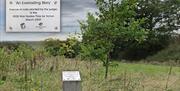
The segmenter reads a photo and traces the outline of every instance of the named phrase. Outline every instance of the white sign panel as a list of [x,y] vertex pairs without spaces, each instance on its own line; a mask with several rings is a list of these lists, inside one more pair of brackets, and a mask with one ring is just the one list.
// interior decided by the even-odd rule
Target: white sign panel
[[6,0],[6,32],[60,32],[60,0]]
[[63,71],[62,73],[63,81],[81,81],[80,75],[79,71]]

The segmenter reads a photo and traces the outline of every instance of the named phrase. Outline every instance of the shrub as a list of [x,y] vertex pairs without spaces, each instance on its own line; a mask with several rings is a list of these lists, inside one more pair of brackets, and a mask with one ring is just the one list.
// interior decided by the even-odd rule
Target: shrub
[[61,41],[57,39],[48,39],[44,41],[45,50],[48,52],[49,52],[50,55],[55,56],[65,56],[67,58],[72,58],[76,57],[79,53],[80,49],[80,45],[79,47],[80,42],[74,37],[70,38],[68,38],[67,41]]
[[172,42],[168,47],[163,50],[152,56],[147,58],[148,61],[154,61],[161,62],[165,62],[172,61],[170,62],[180,63],[180,45],[179,47],[180,43],[180,42],[178,38],[174,41],[176,42]]

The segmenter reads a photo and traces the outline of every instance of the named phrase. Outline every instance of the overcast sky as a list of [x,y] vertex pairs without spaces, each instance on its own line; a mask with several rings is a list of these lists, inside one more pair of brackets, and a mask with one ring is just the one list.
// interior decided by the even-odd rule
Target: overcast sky
[[86,16],[88,12],[92,12],[93,13],[97,11],[96,7],[95,2],[94,0],[61,0],[61,32],[59,33],[6,33],[5,30],[5,0],[0,0],[0,41],[37,41],[46,39],[52,37],[59,38],[63,40],[64,39],[68,36],[70,32],[72,33],[76,31],[78,32],[80,31],[79,27],[78,20],[82,20],[86,19]]

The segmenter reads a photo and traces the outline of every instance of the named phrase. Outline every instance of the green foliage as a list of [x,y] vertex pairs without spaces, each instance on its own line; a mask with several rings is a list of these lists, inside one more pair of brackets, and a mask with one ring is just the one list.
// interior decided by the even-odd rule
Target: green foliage
[[62,46],[60,41],[57,39],[48,39],[44,41],[45,48],[47,52],[49,52],[50,55],[55,56],[62,55],[64,52],[61,47]]
[[[50,57],[44,48],[36,48],[34,49],[29,46],[25,44],[21,44],[16,47],[16,50],[11,50],[4,47],[0,49],[0,63],[1,61],[0,67],[3,67],[3,69],[0,68],[0,89],[3,91],[12,91],[21,90],[25,91],[30,90],[38,91],[39,90],[56,91],[61,90],[62,85],[59,81],[59,74],[61,74],[59,70],[70,70],[79,69],[82,74],[84,84],[82,89],[85,91],[90,91],[90,90],[94,91],[117,90],[134,90],[138,91],[146,89],[150,90],[161,90],[165,88],[165,84],[167,77],[169,66],[164,66],[137,64],[121,63],[114,61],[111,62],[109,69],[110,73],[109,72],[110,77],[103,81],[104,72],[103,74],[104,69],[101,65],[101,63],[94,59],[105,60],[97,57],[107,58],[105,54],[107,49],[101,49],[103,47],[95,48],[94,44],[89,45],[85,44],[82,44],[81,47],[82,48],[81,53],[86,58],[92,60],[91,65],[85,61],[81,61],[77,59],[67,59],[62,57],[57,57],[59,67],[54,72],[50,72],[51,64],[54,64],[54,57]],[[179,90],[179,83],[178,79],[180,74],[179,67],[172,67],[172,74],[168,76],[171,78],[167,80],[169,83],[173,82],[173,84],[169,84],[166,88],[171,89],[174,91]],[[179,48],[179,40],[177,40],[176,44],[168,55],[172,55],[177,54],[178,56]],[[27,62],[28,69],[27,71],[27,79],[24,79],[26,76],[24,75],[25,69],[17,70],[18,67],[25,67],[24,61]],[[31,58],[37,62],[36,66],[33,70],[29,69]],[[44,60],[38,59],[44,56]],[[29,53],[22,54],[27,51]],[[147,81],[148,78],[152,81]],[[157,89],[157,85],[160,87]],[[91,71],[88,70],[91,69]],[[71,43],[73,42],[68,42]],[[159,83],[155,84],[154,83]]]
[[66,42],[63,46],[63,48],[65,51],[64,55],[66,56],[64,57],[70,58],[74,58],[79,54],[80,48],[80,44],[79,46],[80,42],[74,37],[70,37],[72,38],[68,38]]
[[80,55],[83,60],[94,60],[99,59],[104,62],[105,58],[106,58],[105,55],[105,49],[104,49],[101,47],[102,48],[98,47],[100,48],[95,48],[95,46],[91,45],[81,44],[81,51]]
[[151,61],[154,62],[160,62],[163,63],[161,62],[169,63],[177,65],[180,63],[180,45],[179,47],[180,43],[179,38],[176,42],[172,43],[166,48],[162,50],[156,54],[147,58],[147,60],[151,62]]
[[[167,35],[172,33],[172,31],[180,29],[179,28],[180,20],[179,20],[180,2],[179,0],[138,0],[138,8],[136,10],[137,14],[136,18],[147,18],[147,19],[143,26],[144,27],[152,32],[158,36],[160,36],[163,32],[163,35]],[[158,23],[158,27],[157,25]]]
[[144,28],[141,27],[141,24],[143,24],[145,20],[144,18],[140,19],[136,19],[134,18],[136,14],[135,9],[137,7],[136,2],[136,0],[123,0],[122,2],[115,0],[96,0],[100,13],[98,13],[97,18],[96,17],[89,13],[87,17],[87,21],[81,22],[80,21],[81,27],[83,40],[82,41],[82,52],[83,56],[87,56],[89,59],[89,57],[93,59],[98,59],[102,61],[106,69],[105,78],[107,77],[108,68],[111,57],[110,55],[115,47],[116,42],[121,41],[119,40],[128,41],[134,40],[138,43],[144,42],[146,38],[148,33],[149,32],[146,32]]
[[[155,54],[159,51],[167,47],[169,44],[172,38],[173,35],[174,37],[174,32],[172,31],[180,29],[179,28],[180,20],[179,12],[180,10],[180,4],[179,0],[137,0],[137,6],[135,12],[136,12],[135,19],[140,19],[145,18],[145,20],[143,24],[141,24],[141,28],[142,27],[148,32],[146,41],[140,44],[138,44],[134,41],[132,40],[128,42],[119,42],[121,43],[116,42],[116,50],[114,54],[118,54],[117,55],[113,55],[125,59],[132,59],[132,60],[136,59],[138,60]],[[120,53],[118,52],[121,51],[126,51],[122,53]],[[119,46],[123,46],[121,47],[119,49]]]
[[57,39],[48,39],[44,41],[45,50],[51,54],[49,55],[56,56],[64,56],[68,58],[72,58],[76,57],[79,53],[80,48],[79,45],[79,41],[74,37],[70,38],[68,38],[67,41],[61,41]]
[[16,52],[20,54],[18,55],[23,59],[21,60],[27,61],[28,60],[32,60],[34,56],[33,54],[34,50],[29,46],[25,44],[20,44],[22,45],[19,45],[16,51],[18,51]]
[[20,44],[21,43],[8,42],[1,42],[0,44],[0,48],[4,48],[10,50],[8,51],[12,51],[16,49],[17,49]]
[[[174,38],[175,33],[172,31],[180,29],[179,28],[180,20],[179,18],[180,4],[179,0],[134,0],[130,1],[126,0],[122,0],[122,3],[126,2],[129,3],[134,3],[132,6],[131,4],[129,5],[133,7],[127,7],[121,9],[124,9],[120,11],[126,10],[126,14],[125,12],[124,15],[121,13],[123,15],[122,18],[126,19],[127,16],[127,18],[132,17],[134,17],[135,20],[143,19],[143,23],[140,23],[140,26],[145,30],[143,31],[148,32],[146,35],[146,40],[141,43],[139,43],[135,40],[133,39],[126,41],[126,39],[119,38],[115,43],[115,47],[114,50],[112,54],[113,58],[118,58],[122,59],[135,60],[143,59],[147,57],[155,54],[159,51],[167,47],[169,44],[172,38],[172,35]],[[100,3],[101,6],[106,6],[106,4],[102,4]],[[103,1],[107,1],[105,0],[100,0]],[[128,22],[129,22],[129,20],[125,21]],[[131,14],[128,12],[132,12]]]
[[0,85],[2,85],[6,83],[7,79],[9,79],[9,73],[13,73],[14,71],[18,71],[19,73],[19,77],[23,78],[23,82],[24,86],[23,86],[27,91],[27,86],[29,85],[30,77],[31,76],[30,72],[32,69],[33,67],[34,69],[36,65],[37,67],[37,60],[40,61],[47,57],[48,57],[48,55],[45,51],[44,49],[36,49],[36,50],[29,46],[29,45],[23,43],[14,46],[14,44],[12,45],[5,46],[3,45],[0,49]]

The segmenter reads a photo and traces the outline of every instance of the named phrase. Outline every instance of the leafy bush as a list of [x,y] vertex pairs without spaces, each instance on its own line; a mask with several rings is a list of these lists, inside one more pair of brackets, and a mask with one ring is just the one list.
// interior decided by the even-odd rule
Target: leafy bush
[[168,47],[163,50],[152,56],[147,58],[148,61],[152,61],[163,62],[167,62],[171,61],[172,63],[176,63],[180,64],[180,45],[179,47],[180,43],[180,40],[179,42],[180,39],[177,39],[176,41],[171,43]]
[[57,39],[48,39],[44,41],[45,50],[51,55],[54,56],[62,55],[64,52],[61,48],[62,44],[62,42]]
[[48,57],[48,55],[44,49],[34,49],[30,46],[26,44],[22,43],[15,46],[13,45],[15,44],[6,46],[4,45],[0,47],[0,85],[4,84],[9,75],[8,74],[9,72],[16,71],[18,72],[20,77],[25,78],[23,79],[26,83],[24,84],[27,84],[29,79],[30,79],[30,72],[32,69],[32,68],[34,69],[37,64],[37,60],[39,61],[44,60],[45,57]]
[[8,42],[1,42],[0,44],[0,48],[4,48],[9,51],[13,51],[13,50],[17,49],[20,44],[21,43]]
[[70,38],[68,38],[64,46],[63,47],[64,51],[65,50],[64,56],[68,58],[72,58],[76,57],[79,53],[80,49],[80,42],[74,37]]
[[80,47],[79,45],[80,43],[76,38],[72,37],[73,38],[68,38],[67,41],[61,41],[57,39],[48,39],[44,41],[45,50],[48,52],[49,52],[50,55],[55,56],[65,56],[67,58],[72,58],[76,57],[79,53]]

